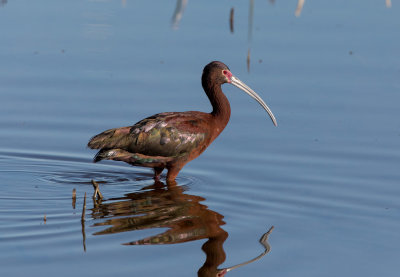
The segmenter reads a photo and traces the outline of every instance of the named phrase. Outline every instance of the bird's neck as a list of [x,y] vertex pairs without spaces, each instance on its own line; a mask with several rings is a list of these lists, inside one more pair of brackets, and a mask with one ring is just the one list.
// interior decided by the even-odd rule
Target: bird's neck
[[207,94],[213,109],[211,113],[215,120],[215,123],[221,127],[220,133],[222,130],[227,124],[230,118],[231,111],[229,102],[227,98],[224,93],[223,93],[220,85],[212,85],[208,87],[207,87],[203,85],[204,88]]

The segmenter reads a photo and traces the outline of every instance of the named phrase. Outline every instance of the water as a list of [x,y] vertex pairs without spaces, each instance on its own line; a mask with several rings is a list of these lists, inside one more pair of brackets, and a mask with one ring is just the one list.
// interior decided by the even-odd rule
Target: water
[[[400,120],[398,104],[400,100],[400,64],[398,59],[400,18],[398,5],[386,6],[390,1],[306,1],[298,18],[294,15],[298,1],[220,1],[216,2],[116,1],[10,1],[2,1],[0,8],[0,96],[0,272],[1,276],[83,275],[188,276],[208,276],[217,270],[239,264],[260,255],[266,249],[258,240],[273,224],[274,228],[268,239],[272,250],[260,260],[228,272],[225,276],[397,276],[400,241],[399,169],[400,155]],[[211,110],[208,101],[201,89],[200,76],[204,65],[215,59],[225,62],[235,74],[264,98],[278,119],[278,127],[274,127],[259,105],[235,88],[228,85],[223,87],[231,103],[232,113],[230,124],[204,154],[187,165],[179,175],[177,189],[168,189],[161,184],[153,184],[151,171],[115,162],[90,163],[95,152],[85,147],[90,136],[109,128],[130,125],[142,118],[162,111]],[[102,202],[92,200],[92,179],[98,181],[104,197]],[[81,221],[84,192],[88,194],[85,221]],[[234,7],[234,33],[229,32],[229,13]],[[74,188],[77,196],[75,204],[71,196]]]

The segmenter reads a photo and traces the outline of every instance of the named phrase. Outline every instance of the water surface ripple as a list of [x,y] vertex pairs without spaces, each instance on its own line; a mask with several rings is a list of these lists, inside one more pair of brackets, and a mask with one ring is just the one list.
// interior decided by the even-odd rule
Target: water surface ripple
[[[0,96],[0,276],[197,276],[211,276],[268,252],[262,259],[228,272],[225,276],[374,276],[397,277],[400,242],[400,186],[400,115],[399,48],[400,6],[388,1],[228,1],[92,1],[10,1],[0,3]],[[222,87],[231,104],[231,119],[224,131],[199,158],[189,163],[179,174],[177,188],[168,188],[162,183],[154,183],[150,170],[107,161],[95,164],[91,161],[96,152],[85,147],[90,137],[106,129],[131,125],[143,118],[160,112],[195,110],[209,112],[211,108],[200,81],[203,66],[213,60],[222,60],[241,79],[265,99],[280,124],[275,128],[258,104],[228,84]],[[102,201],[92,199],[92,179],[98,182],[104,197]],[[260,239],[274,225],[267,246]],[[86,192],[86,208],[83,220],[81,214]]]

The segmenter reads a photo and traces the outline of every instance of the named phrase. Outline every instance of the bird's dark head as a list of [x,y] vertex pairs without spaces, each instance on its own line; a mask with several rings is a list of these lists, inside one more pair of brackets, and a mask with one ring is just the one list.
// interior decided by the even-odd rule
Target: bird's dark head
[[213,61],[206,65],[204,68],[202,76],[202,84],[204,89],[206,93],[209,97],[211,102],[213,103],[213,100],[218,92],[222,93],[221,89],[221,85],[225,83],[229,83],[239,88],[245,92],[258,102],[268,113],[274,125],[277,126],[277,122],[272,112],[265,102],[261,98],[258,94],[231,73],[230,69],[224,63],[217,61]]
[[221,85],[225,83],[231,83],[232,73],[231,73],[229,68],[223,63],[219,61],[213,61],[206,65],[203,70],[202,81],[203,85]]

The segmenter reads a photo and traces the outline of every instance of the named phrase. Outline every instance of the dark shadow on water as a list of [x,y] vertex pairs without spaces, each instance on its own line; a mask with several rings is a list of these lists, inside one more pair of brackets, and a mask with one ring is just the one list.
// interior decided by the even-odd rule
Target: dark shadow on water
[[161,182],[155,182],[152,186],[145,187],[137,192],[125,194],[123,197],[113,198],[101,202],[96,202],[91,212],[91,218],[104,221],[92,225],[97,227],[104,226],[103,230],[94,233],[94,235],[104,235],[141,230],[160,228],[168,228],[165,232],[138,240],[124,243],[124,245],[161,245],[182,243],[196,240],[207,239],[202,248],[206,255],[206,260],[198,272],[198,276],[223,276],[231,270],[260,258],[269,252],[269,246],[267,240],[269,233],[272,229],[262,236],[260,242],[266,250],[254,259],[233,267],[217,269],[225,260],[226,256],[223,245],[228,237],[228,233],[220,227],[225,224],[221,214],[211,210],[205,205],[200,203],[206,199],[199,196],[188,194],[186,186],[167,186]]

